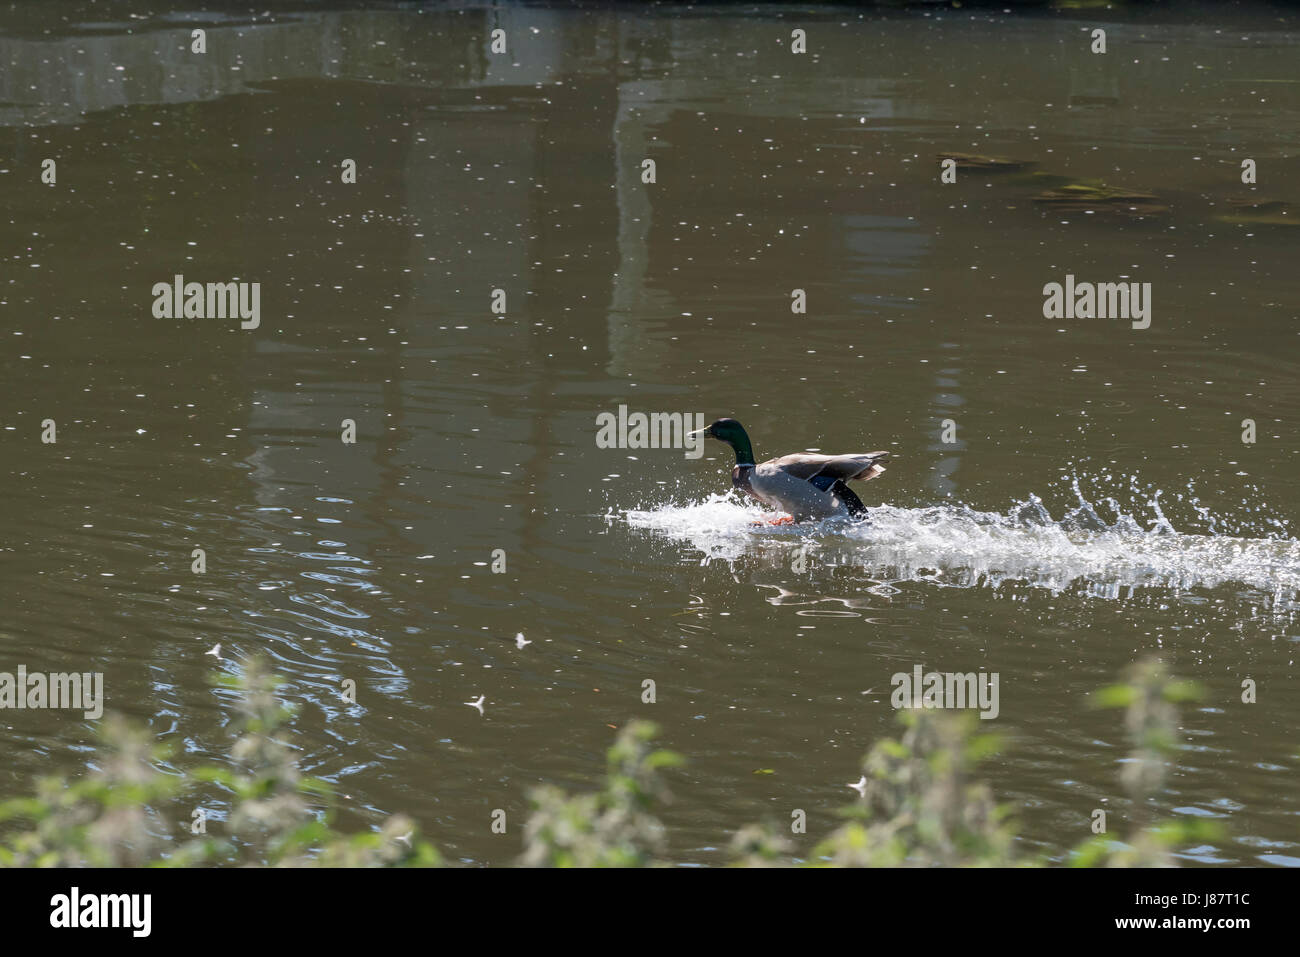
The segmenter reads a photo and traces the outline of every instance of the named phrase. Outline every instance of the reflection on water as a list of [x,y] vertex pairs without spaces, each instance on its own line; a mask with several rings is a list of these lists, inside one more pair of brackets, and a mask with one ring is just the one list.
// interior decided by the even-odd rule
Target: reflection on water
[[[7,9],[0,33],[0,255],[9,266],[0,285],[4,660],[34,669],[104,671],[107,701],[197,754],[221,753],[230,704],[206,679],[261,652],[289,679],[305,768],[343,784],[350,827],[402,810],[457,860],[504,864],[519,848],[489,832],[484,806],[523,814],[526,789],[540,781],[579,787],[600,773],[611,726],[642,715],[641,681],[656,679],[664,741],[693,760],[666,815],[674,860],[717,863],[733,830],[788,806],[808,809],[810,839],[830,830],[859,756],[895,725],[880,686],[912,665],[1002,673],[1001,724],[1016,740],[992,770],[995,791],[1020,811],[1024,844],[1056,856],[1079,840],[1091,807],[1125,809],[1117,778],[1124,731],[1085,699],[1141,653],[1159,652],[1208,694],[1184,719],[1184,751],[1162,811],[1225,817],[1229,836],[1190,860],[1294,866],[1299,857],[1295,799],[1297,516],[1296,209],[1300,29],[1287,11],[1105,12],[1121,50],[1103,60],[1087,52],[1087,23],[1066,13],[903,11],[575,11],[523,8],[136,14],[118,23],[91,5]],[[754,528],[758,512],[727,495],[729,461],[595,446],[595,416],[619,407],[742,417],[764,457],[803,448],[891,450],[890,472],[868,487],[869,527]],[[78,716],[30,711],[0,722],[8,754],[0,794],[16,793],[32,773],[89,761],[92,727]],[[260,281],[263,323],[250,333],[216,320],[153,320],[150,288],[180,272],[197,281]],[[1153,325],[1042,318],[1042,286],[1066,275],[1152,283]],[[1130,218],[1044,204],[1041,175],[1156,193],[1162,213]],[[1008,157],[1034,165],[937,181],[937,153]],[[794,16],[811,25],[812,53],[794,59],[780,41]],[[509,57],[489,56],[482,38],[499,26],[512,38]],[[59,158],[58,187],[35,186],[44,158]],[[187,53],[194,23],[208,29],[208,55]],[[1256,706],[1239,703],[1245,677],[1265,690]],[[1258,160],[1259,185],[1240,183],[1242,157]],[[338,182],[343,159],[357,160],[357,184]],[[806,290],[808,314],[791,314],[791,289]],[[42,420],[58,422],[57,444],[39,442]]]

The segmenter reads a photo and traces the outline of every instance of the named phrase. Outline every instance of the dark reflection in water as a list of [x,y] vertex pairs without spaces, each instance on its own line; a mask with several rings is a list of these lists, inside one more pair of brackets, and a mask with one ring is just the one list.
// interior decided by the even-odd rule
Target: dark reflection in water
[[[306,768],[341,783],[353,827],[404,810],[454,859],[510,862],[519,844],[489,832],[491,807],[520,821],[533,784],[590,785],[615,724],[653,716],[670,746],[691,756],[666,815],[676,861],[717,863],[737,826],[806,809],[810,843],[833,826],[862,752],[894,726],[885,691],[897,670],[999,671],[1009,748],[989,770],[997,793],[1020,809],[1024,844],[1057,856],[1084,837],[1092,808],[1127,809],[1118,781],[1123,728],[1085,698],[1141,653],[1158,652],[1209,692],[1184,718],[1184,749],[1162,812],[1224,818],[1230,836],[1189,854],[1194,863],[1300,864],[1295,778],[1296,604],[1297,239],[1300,30],[1290,12],[1216,9],[1200,26],[1189,19],[1078,20],[1059,13],[694,10],[689,16],[528,8],[155,16],[30,5],[0,21],[0,256],[7,265],[0,286],[4,668],[103,671],[110,707],[144,719],[192,752],[221,752],[230,704],[206,683],[218,641],[225,670],[260,651],[289,679]],[[838,529],[752,530],[755,515],[727,499],[724,457],[596,448],[595,416],[619,408],[739,416],[760,451],[891,449],[896,460],[863,499],[888,506],[864,536]],[[93,728],[77,714],[7,711],[0,793],[15,794],[33,773],[83,765]],[[1042,288],[1065,278],[1152,282],[1153,324],[1042,318]],[[262,324],[152,318],[150,288],[180,273],[193,282],[260,281]],[[1052,207],[1036,174],[1154,193],[1163,211],[1141,216]],[[1007,157],[1035,165],[938,182],[938,152]],[[811,53],[795,58],[784,47],[792,23],[808,25]],[[497,26],[510,36],[510,56],[490,57],[483,40]],[[1097,22],[1109,29],[1109,54],[1087,52]],[[207,28],[207,55],[187,52],[194,25]],[[1259,185],[1241,184],[1241,159],[1258,162]],[[43,159],[57,159],[57,185],[39,185]],[[1244,678],[1258,682],[1259,704],[1239,703]],[[657,681],[658,704],[640,704],[643,679]],[[793,289],[806,291],[808,314],[790,312]],[[357,184],[339,181],[344,159],[357,161]],[[39,442],[44,419],[57,422],[57,444]],[[191,573],[192,549],[206,550],[207,573]]]

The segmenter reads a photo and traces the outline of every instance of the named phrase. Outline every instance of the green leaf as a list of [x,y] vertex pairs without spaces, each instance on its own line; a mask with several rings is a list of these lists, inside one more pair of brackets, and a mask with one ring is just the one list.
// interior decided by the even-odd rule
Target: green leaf
[[1133,687],[1126,684],[1118,684],[1102,688],[1093,694],[1092,701],[1094,707],[1103,708],[1128,708],[1137,701],[1138,691]]

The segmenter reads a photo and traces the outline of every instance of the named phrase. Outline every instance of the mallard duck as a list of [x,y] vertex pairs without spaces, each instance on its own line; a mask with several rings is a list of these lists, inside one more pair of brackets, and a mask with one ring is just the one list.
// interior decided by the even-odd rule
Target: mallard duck
[[776,524],[821,519],[845,514],[856,519],[865,518],[867,509],[846,483],[852,480],[868,481],[886,471],[879,463],[889,456],[885,451],[839,455],[795,453],[756,464],[749,436],[739,422],[730,418],[720,418],[708,426],[691,434],[700,433],[727,443],[735,451],[736,463],[732,471],[733,486],[765,504],[789,513],[789,517],[769,523]]

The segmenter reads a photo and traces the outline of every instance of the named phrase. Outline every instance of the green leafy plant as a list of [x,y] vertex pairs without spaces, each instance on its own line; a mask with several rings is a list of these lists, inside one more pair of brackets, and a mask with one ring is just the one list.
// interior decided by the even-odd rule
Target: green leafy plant
[[979,762],[999,748],[995,735],[973,733],[979,719],[968,713],[906,710],[898,716],[905,729],[900,740],[887,739],[876,744],[864,760],[861,802],[843,812],[850,820],[819,845],[813,853],[829,866],[954,866],[1011,864],[1014,831],[1008,821],[1008,809],[997,804],[988,785],[971,777]]
[[621,867],[650,865],[664,846],[663,826],[650,812],[652,806],[669,798],[658,771],[683,763],[679,754],[650,747],[658,729],[650,722],[632,721],[623,728],[608,753],[605,789],[595,794],[572,796],[550,785],[537,788],[531,794],[532,811],[525,828],[525,850],[519,862],[526,866],[588,867]]
[[1162,662],[1151,658],[1132,665],[1124,682],[1101,689],[1094,696],[1095,707],[1126,709],[1126,726],[1134,749],[1119,776],[1132,804],[1131,828],[1125,840],[1116,840],[1102,833],[1077,846],[1069,862],[1074,866],[1147,867],[1175,865],[1172,851],[1182,845],[1219,838],[1223,830],[1217,823],[1198,819],[1152,820],[1151,804],[1164,786],[1177,749],[1178,705],[1198,699],[1203,692],[1195,682],[1173,680]]
[[[432,866],[441,862],[436,850],[416,837],[413,822],[401,815],[388,818],[377,831],[343,836],[333,828],[333,791],[327,782],[301,775],[283,727],[292,714],[275,695],[282,682],[254,658],[239,676],[218,675],[217,683],[236,692],[240,735],[232,747],[230,767],[204,765],[187,774],[162,770],[173,749],[156,743],[150,733],[114,716],[106,719],[102,733],[104,760],[81,781],[49,777],[38,782],[36,796],[0,803],[0,825],[20,825],[0,846],[0,866],[196,866],[205,864],[295,866]],[[167,839],[169,809],[174,817],[186,813],[178,800],[199,785],[215,786],[230,795],[229,838],[217,839],[205,833],[177,845]]]
[[[301,774],[286,727],[293,713],[280,702],[281,682],[254,659],[238,677],[219,676],[216,683],[236,693],[238,734],[227,766],[203,765],[186,774],[170,767],[171,749],[118,717],[105,720],[100,761],[79,781],[49,776],[38,781],[35,796],[0,802],[0,866],[432,866],[442,863],[437,850],[419,838],[412,820],[395,814],[373,830],[346,836],[334,826],[333,791],[327,782]],[[899,713],[902,737],[878,741],[863,761],[860,800],[842,812],[846,822],[814,847],[811,861],[797,860],[792,841],[773,825],[751,825],[738,831],[730,845],[738,866],[1041,866],[1044,858],[1017,857],[1010,813],[976,775],[979,764],[999,748],[996,736],[977,732],[979,722],[972,714],[910,709]],[[662,865],[666,837],[653,809],[670,799],[661,771],[682,765],[680,755],[653,747],[657,729],[650,722],[630,721],[608,750],[605,783],[596,793],[571,795],[551,785],[533,789],[520,864],[527,866],[617,867]],[[1173,680],[1159,661],[1136,664],[1123,683],[1101,689],[1094,698],[1098,707],[1124,707],[1133,750],[1120,775],[1133,809],[1123,841],[1099,834],[1072,851],[1073,866],[1171,866],[1175,847],[1220,836],[1219,827],[1199,820],[1158,820],[1151,805],[1164,786],[1177,746],[1177,706],[1198,696],[1197,685]],[[182,802],[201,788],[230,802],[223,838],[200,833],[179,842],[168,839],[169,822],[189,813]]]
[[103,745],[98,766],[84,779],[71,782],[55,775],[38,779],[35,796],[0,802],[0,826],[23,821],[29,824],[0,846],[0,865],[19,867],[59,867],[82,866],[107,867],[140,866],[154,859],[165,848],[164,825],[151,809],[156,803],[177,795],[185,785],[182,777],[161,772],[158,766],[170,756],[171,748],[157,744],[146,730],[130,726],[119,716],[106,717],[100,736]]

